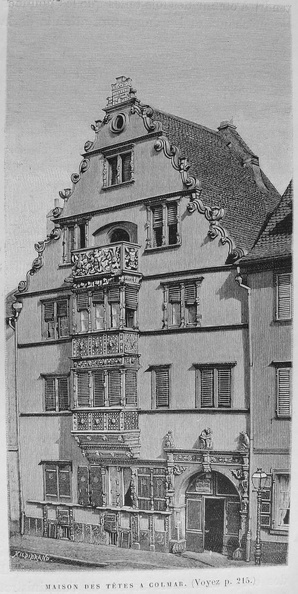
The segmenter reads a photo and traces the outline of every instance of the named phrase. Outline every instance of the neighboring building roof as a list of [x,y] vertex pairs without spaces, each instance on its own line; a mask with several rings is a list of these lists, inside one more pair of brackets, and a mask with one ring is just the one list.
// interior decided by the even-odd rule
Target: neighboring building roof
[[200,180],[202,187],[201,199],[205,205],[223,207],[225,212],[222,223],[237,246],[245,251],[249,250],[254,244],[266,217],[276,206],[281,198],[279,193],[259,168],[258,158],[249,148],[236,131],[236,127],[230,122],[222,122],[217,132],[198,124],[155,109],[152,118],[161,122],[163,130],[171,143],[180,149],[180,155],[188,158],[190,165],[189,174],[195,176]]
[[292,250],[292,214],[293,192],[293,186],[291,180],[278,205],[265,222],[256,242],[249,254],[240,260],[243,262],[247,262],[251,260],[270,258],[275,258],[290,255]]
[[16,300],[15,294],[17,291],[17,289],[14,289],[7,294],[5,298],[5,318],[6,320],[14,316],[15,313],[13,307],[12,309],[12,305]]

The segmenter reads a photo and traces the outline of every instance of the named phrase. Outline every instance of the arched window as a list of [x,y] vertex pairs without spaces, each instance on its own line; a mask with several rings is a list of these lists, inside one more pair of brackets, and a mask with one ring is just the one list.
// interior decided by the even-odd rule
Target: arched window
[[117,228],[111,233],[110,238],[110,243],[122,242],[123,241],[130,242],[130,237],[128,233],[125,229],[119,228]]

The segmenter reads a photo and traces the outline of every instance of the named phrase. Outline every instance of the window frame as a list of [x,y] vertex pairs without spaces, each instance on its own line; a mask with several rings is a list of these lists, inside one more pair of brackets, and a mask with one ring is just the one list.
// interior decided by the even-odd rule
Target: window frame
[[[152,372],[151,373],[151,408],[155,410],[167,410],[171,408],[171,397],[172,391],[171,374],[171,370],[172,364],[160,364],[158,365],[153,365],[149,367],[148,371]],[[165,369],[168,373],[168,388],[167,405],[158,405],[158,401],[156,373],[158,371],[165,371]]]
[[[194,363],[193,366],[195,369],[195,408],[202,410],[213,410],[228,411],[233,409],[234,404],[234,400],[233,396],[234,392],[234,374],[232,371],[236,364],[235,362],[225,362],[223,363],[214,363],[198,364]],[[213,406],[202,406],[202,370],[213,370],[213,376],[212,384],[213,392]],[[230,370],[230,376],[229,380],[230,384],[230,402],[229,406],[219,405],[219,373],[218,375],[219,370]]]
[[[275,297],[275,321],[280,322],[288,322],[292,320],[293,308],[293,278],[291,270],[285,270],[283,271],[279,271],[274,273]],[[281,285],[279,283],[280,278],[285,276],[289,274],[290,280],[288,285],[289,289],[289,295],[281,298],[279,289]],[[284,316],[280,315],[280,299],[289,299],[289,308],[290,312],[289,315]]]
[[[192,328],[200,326],[202,317],[200,308],[201,304],[200,296],[202,283],[205,277],[198,277],[194,278],[180,279],[176,281],[162,282],[161,285],[163,288],[163,313],[162,328],[176,330],[182,328]],[[178,309],[179,324],[173,324],[173,303],[179,304]],[[188,322],[188,306],[195,307],[195,318],[193,322]],[[192,305],[187,297],[187,287],[194,287],[194,297]],[[171,299],[171,290],[174,294],[176,288],[178,294],[181,296],[175,300]]]
[[[43,467],[43,483],[44,501],[51,501],[72,502],[72,463],[69,461],[49,461],[51,460],[39,462]],[[56,493],[47,493],[47,472],[55,472],[56,480]],[[68,473],[69,489],[69,495],[61,495],[60,482],[60,474],[66,472]]]
[[[55,297],[41,300],[41,333],[43,340],[48,341],[55,341],[60,340],[69,339],[70,335],[71,312],[70,299],[70,295],[65,295],[67,296]],[[67,320],[67,333],[60,336],[59,323],[59,319],[66,318]],[[67,306],[67,316],[58,315],[58,304],[66,300]],[[45,317],[46,311],[46,307],[53,302],[53,320],[46,320]],[[52,336],[45,335],[49,332],[48,324],[52,321],[53,325],[53,329],[54,335]]]
[[[153,201],[147,204],[147,222],[146,226],[147,230],[147,235],[145,251],[175,248],[181,245],[181,226],[180,205],[181,197],[169,198],[160,197],[159,201]],[[174,203],[176,206],[176,216],[175,214],[176,222],[174,223],[169,223],[169,216],[170,208]],[[170,242],[171,231],[170,227],[173,227],[176,226],[175,235],[176,233],[176,242]],[[161,214],[158,218],[158,222],[155,223],[154,211],[157,209],[161,209]],[[159,229],[159,241],[157,245],[155,229]]]
[[[138,369],[134,368],[120,368],[114,367],[106,369],[98,368],[90,370],[82,370],[74,372],[74,381],[75,407],[76,410],[90,409],[115,408],[137,409],[138,405]],[[103,391],[103,405],[95,405],[95,382],[94,375],[100,371],[104,376],[102,381]],[[78,376],[83,374],[88,384],[88,404],[79,404],[79,383]],[[114,371],[119,373],[119,378],[114,377],[114,382],[119,382],[120,387],[119,402],[114,404],[112,399],[113,385],[111,375]],[[133,373],[135,378],[129,377]]]
[[[68,373],[66,374],[41,374],[44,383],[43,392],[43,408],[44,412],[61,413],[66,412],[70,410],[70,380],[69,382],[70,374]],[[46,409],[46,382],[49,380],[53,380],[54,382],[55,409]],[[59,379],[67,379],[67,401],[68,407],[60,409],[59,402]]]
[[[272,507],[271,528],[271,532],[278,534],[288,534],[290,522],[282,527],[277,527],[277,513],[279,509],[280,511],[280,506],[278,506],[277,485],[277,476],[287,476],[289,479],[289,499],[291,499],[290,494],[291,496],[291,476],[289,470],[284,470],[274,469],[272,472]],[[290,509],[290,500],[289,503],[289,508],[286,509]]]
[[[134,145],[128,144],[121,147],[103,151],[104,158],[103,163],[103,184],[102,189],[106,190],[132,183],[134,182]],[[126,155],[130,155],[129,167],[129,171],[130,175],[129,179],[123,179],[123,159]],[[116,179],[115,183],[110,183],[112,182],[111,173],[111,161],[116,159]]]

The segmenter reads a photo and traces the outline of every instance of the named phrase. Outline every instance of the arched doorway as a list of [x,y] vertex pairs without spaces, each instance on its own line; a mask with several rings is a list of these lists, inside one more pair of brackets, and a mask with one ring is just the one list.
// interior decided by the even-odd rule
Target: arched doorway
[[191,551],[200,552],[207,550],[221,553],[226,555],[239,546],[238,542],[240,526],[240,500],[238,492],[231,481],[224,475],[218,472],[211,472],[209,473],[199,473],[191,478],[186,489],[185,500],[186,498],[186,524],[185,528],[186,540],[186,549]]

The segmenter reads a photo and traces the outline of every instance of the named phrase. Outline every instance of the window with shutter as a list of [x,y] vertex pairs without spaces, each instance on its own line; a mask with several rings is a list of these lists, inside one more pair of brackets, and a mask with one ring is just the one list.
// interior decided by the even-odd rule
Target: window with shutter
[[163,207],[160,205],[153,207],[153,233],[154,237],[153,244],[154,246],[158,247],[162,245],[162,235],[163,235],[162,231],[163,227]]
[[286,418],[291,416],[291,368],[283,367],[277,369],[277,416],[281,418],[285,417]]
[[284,320],[291,319],[292,315],[291,292],[292,291],[291,284],[291,273],[282,273],[276,275],[277,302],[277,312],[276,312],[278,320]]
[[131,167],[132,157],[132,153],[131,151],[123,153],[107,158],[108,174],[108,185],[114,185],[123,183],[132,180],[132,171]]
[[47,496],[54,497],[58,497],[58,468],[55,466],[49,466],[45,467],[45,495]]
[[196,323],[197,306],[196,303],[196,286],[193,282],[193,284],[186,284],[185,287],[184,302],[185,300],[185,310],[186,324],[192,325]]
[[80,331],[82,332],[86,332],[88,331],[89,321],[89,297],[87,292],[77,293],[77,310],[80,314]]
[[105,404],[105,378],[104,373],[102,370],[98,370],[93,373],[93,406],[96,407],[103,407]]
[[109,185],[114,185],[118,183],[118,174],[117,176],[118,170],[118,160],[117,156],[116,156],[109,159],[108,158],[109,176]]
[[195,365],[196,369],[196,390],[197,406],[200,408],[231,408],[232,404],[232,380],[231,371],[232,365],[227,364],[223,366],[214,366],[210,365],[206,366]]
[[276,530],[283,531],[287,531],[289,527],[290,515],[290,477],[289,473],[277,471],[274,471],[273,476],[273,510],[272,527]]
[[169,286],[169,312],[170,322],[172,326],[179,326],[181,322],[181,289],[180,285]]
[[71,494],[70,472],[70,468],[68,467],[58,467],[58,471],[59,491],[59,496],[60,498],[65,497],[70,498]]
[[218,408],[231,408],[231,368],[218,368]]
[[121,375],[120,371],[116,370],[112,370],[108,372],[108,397],[110,406],[117,406],[121,404]]
[[136,406],[137,404],[137,372],[133,370],[126,370],[125,377],[125,396],[126,404],[129,406]]
[[77,402],[79,407],[89,407],[90,405],[90,398],[89,381],[89,377],[88,373],[79,373],[77,376]]
[[80,311],[84,310],[88,310],[89,304],[89,300],[88,293],[86,292],[82,293],[78,293],[77,296],[77,310]]
[[202,369],[201,372],[201,408],[210,407],[214,407],[214,369]]
[[167,215],[168,237],[168,243],[169,245],[173,245],[177,243],[177,203],[169,203],[167,206]]
[[58,300],[54,300],[43,302],[43,334],[44,338],[48,339],[61,338],[65,337],[69,335],[68,303],[68,299],[62,299]]
[[68,311],[68,301],[66,300],[60,300],[62,301],[57,301],[57,317],[58,323],[57,327],[58,333],[58,338],[61,337],[65,337],[69,335]]
[[56,395],[55,382],[55,378],[50,377],[52,378],[46,378],[45,381],[45,410],[48,411],[55,411],[56,409]]
[[60,377],[62,378],[57,378],[58,396],[58,407],[60,411],[67,410],[68,410],[69,406],[68,384],[68,378],[66,377]]
[[154,369],[155,377],[155,402],[156,408],[165,407],[169,407],[169,367],[158,367]]

